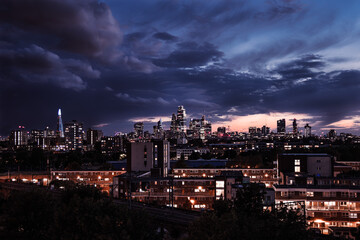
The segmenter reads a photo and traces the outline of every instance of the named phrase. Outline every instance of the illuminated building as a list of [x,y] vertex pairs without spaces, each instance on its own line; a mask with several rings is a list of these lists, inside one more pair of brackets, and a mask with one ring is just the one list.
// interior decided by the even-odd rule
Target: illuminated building
[[307,175],[317,177],[326,177],[333,176],[333,160],[331,156],[327,154],[319,153],[285,153],[278,156],[278,173],[282,184],[291,184],[304,175]]
[[178,106],[177,114],[177,118],[179,129],[182,132],[186,132],[186,112],[185,108],[181,105],[182,106]]
[[145,137],[144,136],[144,126],[143,122],[136,122],[134,125],[134,130],[136,137],[141,138]]
[[116,153],[119,153],[124,151],[124,147],[123,142],[124,141],[123,136],[116,135],[118,136],[108,136],[102,137],[100,141],[101,149],[101,153],[104,154],[108,155],[112,155]]
[[360,226],[360,185],[346,185],[338,184],[339,179],[318,179],[318,184],[292,185],[275,185],[275,204],[285,204],[289,202],[305,202],[305,207],[306,221],[310,228],[316,228],[321,230],[321,233],[326,234],[333,233],[340,236],[341,232],[348,232],[352,228],[356,228]]
[[90,147],[91,148],[93,148],[96,142],[100,141],[103,135],[102,131],[100,130],[96,130],[89,128],[87,131],[86,137],[87,143]]
[[28,137],[28,132],[26,131],[24,126],[19,126],[19,129],[12,131],[10,137],[10,141],[11,145],[16,146],[14,147],[19,147],[26,146],[28,143],[29,135]]
[[109,194],[110,190],[110,186],[112,185],[114,176],[118,176],[125,173],[125,171],[121,171],[107,170],[103,171],[97,170],[92,171],[87,170],[83,171],[51,171],[50,176],[51,174],[51,181],[53,180],[68,181],[72,181],[76,183],[81,183],[87,185],[91,185],[96,187],[100,189],[100,190]]
[[37,146],[42,146],[43,144],[44,135],[44,131],[40,130],[31,130],[30,135],[30,139],[31,143]]
[[63,124],[62,119],[61,113],[61,109],[58,109],[57,127],[57,134],[60,138],[64,138],[65,137]]
[[[130,198],[135,201],[171,206],[179,208],[187,208],[195,210],[206,209],[212,209],[215,199],[220,198],[232,200],[239,186],[248,181],[243,176],[241,172],[228,172],[224,171],[217,178],[191,177],[183,176],[180,178],[162,177],[158,178],[154,177],[147,173],[133,173],[130,177],[130,173],[123,174],[114,178],[113,191],[113,197],[117,198],[128,199]],[[129,186],[131,186],[131,192],[129,187]]]
[[75,150],[83,147],[83,134],[84,136],[83,128],[83,124],[74,120],[71,122],[69,122],[65,124],[65,132],[66,146],[67,150]]
[[304,136],[306,138],[311,137],[311,126],[308,125],[310,124],[306,124],[304,128],[305,129]]
[[285,119],[279,119],[281,120],[277,120],[277,133],[285,134],[286,132],[286,124]]
[[162,125],[162,123],[161,118],[157,123],[157,125],[153,126],[153,130],[154,138],[157,139],[162,139],[164,136],[164,131]]
[[[192,138],[197,139],[204,139],[207,137],[211,135],[211,129],[212,131],[211,124],[211,123],[205,120],[205,116],[201,116],[203,117],[200,119],[192,119],[190,120],[188,133],[191,133]],[[189,134],[188,135],[189,137]]]
[[296,135],[298,134],[298,128],[296,119],[294,119],[293,122],[293,134]]
[[173,171],[174,178],[190,177],[199,178],[214,178],[221,175],[223,171],[224,172],[242,172],[243,176],[249,178],[250,183],[263,183],[267,188],[271,188],[275,184],[277,184],[278,180],[276,175],[278,170],[271,168],[267,169],[247,168],[174,168]]

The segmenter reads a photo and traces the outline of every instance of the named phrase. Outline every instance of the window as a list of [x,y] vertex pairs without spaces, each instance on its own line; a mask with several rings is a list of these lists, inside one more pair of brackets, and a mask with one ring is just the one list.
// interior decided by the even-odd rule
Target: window
[[224,184],[225,186],[224,182],[225,181],[216,181],[216,188],[224,188]]
[[348,217],[353,218],[357,218],[357,213],[350,213],[350,216]]
[[300,172],[300,166],[295,166],[295,172]]
[[331,215],[331,213],[329,212],[324,212],[323,215],[325,217],[330,217]]
[[349,213],[347,212],[343,212],[342,215],[342,217],[349,217]]
[[313,197],[314,196],[314,192],[307,192],[306,195],[308,197]]
[[342,201],[341,203],[340,201],[340,206],[347,206],[347,202]]
[[348,197],[348,192],[341,192],[341,197]]
[[294,164],[296,166],[300,166],[300,160],[299,159],[295,159]]
[[287,197],[288,196],[288,192],[286,191],[281,191],[281,196],[283,197]]

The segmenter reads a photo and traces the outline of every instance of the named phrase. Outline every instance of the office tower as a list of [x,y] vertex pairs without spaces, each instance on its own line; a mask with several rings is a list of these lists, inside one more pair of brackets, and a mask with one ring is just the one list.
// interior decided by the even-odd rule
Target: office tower
[[102,154],[112,155],[116,153],[119,153],[124,151],[123,146],[124,136],[118,135],[114,136],[106,136],[101,138],[101,142],[100,147],[101,145],[101,150]]
[[102,131],[100,130],[96,130],[89,128],[87,131],[86,137],[87,143],[87,144],[92,146],[92,147],[94,146],[96,142],[100,141],[100,140],[103,135]]
[[277,121],[277,133],[281,133],[285,134],[286,132],[286,124],[285,119],[281,119]]
[[305,130],[304,135],[305,138],[311,137],[311,126],[308,125],[310,124],[306,124],[304,127]]
[[177,119],[175,114],[172,114],[171,124],[170,127],[170,131],[173,133],[177,132]]
[[177,120],[179,128],[179,131],[184,132],[186,132],[186,113],[185,108],[181,105],[182,106],[178,106],[177,115]]
[[170,168],[170,146],[168,141],[164,140],[154,140],[150,142],[132,142],[128,144],[127,149],[127,171],[130,172],[147,171],[151,171],[151,176],[159,176],[166,177]]
[[293,122],[293,134],[296,135],[298,134],[298,128],[296,119],[294,119]]
[[44,131],[42,130],[31,130],[30,135],[31,143],[37,146],[41,146],[43,141],[44,135]]
[[57,127],[57,133],[58,137],[64,138],[65,134],[64,136],[64,129],[62,119],[61,113],[61,109],[58,109]]
[[83,134],[84,136],[83,128],[83,124],[78,122],[75,120],[71,121],[73,122],[69,122],[65,124],[65,130],[66,148],[69,150],[75,150],[83,147]]
[[204,129],[205,137],[210,136],[211,136],[212,128],[212,124],[208,121],[205,120],[205,116],[203,116],[202,119],[202,124],[204,125],[202,125]]
[[265,136],[269,134],[270,134],[270,128],[265,126],[265,125],[261,128],[261,132],[263,136]]
[[143,122],[138,122],[134,124],[134,130],[136,137],[140,138],[144,137],[144,126]]
[[206,120],[204,114],[201,119],[191,119],[189,123],[189,130],[191,130],[187,132],[190,132],[193,138],[195,138],[206,139],[204,138],[211,135],[211,133],[212,127],[210,122]]
[[160,119],[157,123],[157,125],[153,126],[153,130],[154,138],[158,139],[162,139],[164,135],[164,132],[162,126],[162,120]]
[[256,133],[256,129],[258,128],[254,127],[249,127],[249,134],[251,135],[255,135]]
[[10,142],[12,146],[19,147],[26,146],[28,143],[28,135],[27,131],[26,131],[24,126],[19,126],[19,129],[12,131],[10,137]]

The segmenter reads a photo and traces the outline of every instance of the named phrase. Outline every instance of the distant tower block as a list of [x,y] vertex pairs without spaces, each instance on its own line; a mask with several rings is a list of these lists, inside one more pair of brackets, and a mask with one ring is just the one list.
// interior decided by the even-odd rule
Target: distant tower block
[[61,114],[61,109],[58,109],[58,115],[57,124],[57,128],[58,136],[62,138],[64,138],[64,130]]

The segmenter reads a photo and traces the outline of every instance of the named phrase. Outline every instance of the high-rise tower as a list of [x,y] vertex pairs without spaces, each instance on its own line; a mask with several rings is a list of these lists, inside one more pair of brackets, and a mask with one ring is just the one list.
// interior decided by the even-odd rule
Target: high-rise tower
[[177,118],[179,127],[179,130],[182,132],[186,132],[186,113],[185,108],[181,105],[182,106],[178,106],[177,114]]
[[293,122],[293,134],[296,135],[298,134],[298,128],[296,119],[294,119]]
[[64,138],[64,130],[61,114],[61,109],[58,109],[57,127],[57,132],[59,137]]
[[280,133],[285,134],[286,132],[286,126],[285,119],[281,119],[277,121],[277,133]]

